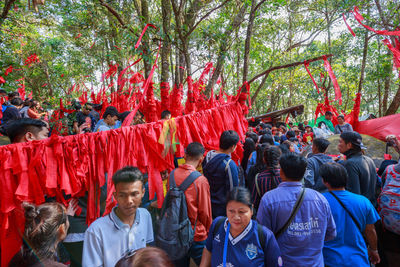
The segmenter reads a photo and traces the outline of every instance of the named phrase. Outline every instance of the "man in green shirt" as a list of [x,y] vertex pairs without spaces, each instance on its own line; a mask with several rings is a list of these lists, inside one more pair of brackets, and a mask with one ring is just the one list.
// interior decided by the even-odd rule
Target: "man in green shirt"
[[324,122],[326,126],[327,126],[330,131],[334,132],[334,128],[333,124],[331,120],[333,116],[332,112],[328,111],[327,111],[324,116],[317,118],[315,125],[318,126],[320,122]]

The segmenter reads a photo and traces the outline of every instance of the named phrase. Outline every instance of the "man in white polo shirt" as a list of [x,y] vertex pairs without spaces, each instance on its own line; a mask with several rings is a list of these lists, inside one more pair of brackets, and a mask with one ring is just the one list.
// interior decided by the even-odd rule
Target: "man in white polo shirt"
[[143,174],[135,167],[124,167],[116,172],[112,178],[115,188],[114,197],[118,204],[111,213],[98,219],[90,225],[85,234],[82,262],[83,267],[95,267],[99,266],[110,267],[114,267],[118,260],[127,253],[144,247],[153,241],[153,232],[151,216],[147,210],[139,207],[145,192],[143,185]]

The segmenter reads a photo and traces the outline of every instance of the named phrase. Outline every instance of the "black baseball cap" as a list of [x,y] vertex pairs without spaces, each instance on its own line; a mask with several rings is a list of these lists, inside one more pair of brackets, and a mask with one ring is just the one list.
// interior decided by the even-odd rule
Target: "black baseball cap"
[[340,136],[346,143],[350,143],[349,142],[356,146],[357,146],[361,149],[368,149],[363,145],[362,141],[362,137],[358,132],[352,131],[348,131],[350,132],[343,132]]

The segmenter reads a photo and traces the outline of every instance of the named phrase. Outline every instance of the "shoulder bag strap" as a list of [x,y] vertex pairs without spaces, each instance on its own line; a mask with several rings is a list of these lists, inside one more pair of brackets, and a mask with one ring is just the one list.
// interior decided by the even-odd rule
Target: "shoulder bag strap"
[[213,238],[221,226],[222,224],[226,219],[226,217],[222,217],[216,222],[213,232]]
[[261,198],[261,193],[258,183],[257,179],[258,179],[259,174],[258,172],[255,176],[255,186],[259,197],[260,196]]
[[202,175],[201,173],[197,171],[192,171],[189,176],[185,179],[179,187],[179,189],[185,192],[190,185],[199,177]]
[[258,236],[260,243],[261,246],[265,254],[266,254],[265,251],[265,246],[266,238],[263,231],[263,226],[257,223],[257,230]]
[[304,187],[298,197],[291,214],[288,220],[282,228],[277,231],[275,235],[276,239],[284,232],[286,231],[290,224],[293,220],[299,209],[304,199],[305,192],[305,188]]
[[362,233],[364,232],[361,229],[361,227],[359,223],[346,207],[340,199],[331,191],[328,192],[339,202],[339,203],[343,208],[350,216],[352,220],[353,220],[357,227],[360,231]]

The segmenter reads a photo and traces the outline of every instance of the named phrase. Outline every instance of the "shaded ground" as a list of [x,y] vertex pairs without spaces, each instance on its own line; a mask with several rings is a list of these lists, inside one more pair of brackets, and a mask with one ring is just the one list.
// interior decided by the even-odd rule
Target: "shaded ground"
[[9,138],[5,136],[0,136],[0,146],[3,145],[11,144],[10,143]]

